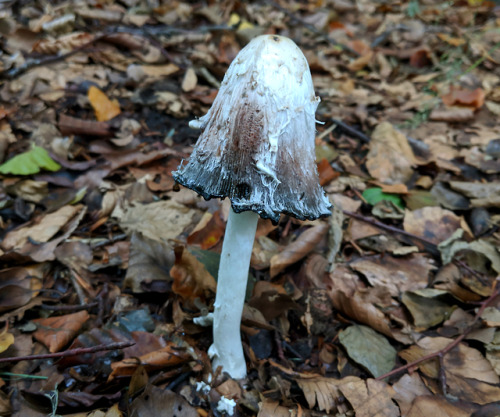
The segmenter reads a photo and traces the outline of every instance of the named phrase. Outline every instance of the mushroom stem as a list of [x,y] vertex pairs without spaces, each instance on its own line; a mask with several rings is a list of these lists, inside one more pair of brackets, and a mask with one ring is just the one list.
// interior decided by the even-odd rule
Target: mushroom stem
[[246,377],[246,367],[241,340],[240,326],[247,285],[248,274],[254,239],[259,215],[251,211],[244,212],[237,214],[231,209],[229,215],[221,255],[218,277],[217,290],[214,308],[213,343],[209,350],[209,355],[213,357],[213,371],[219,366],[234,379],[240,379]]

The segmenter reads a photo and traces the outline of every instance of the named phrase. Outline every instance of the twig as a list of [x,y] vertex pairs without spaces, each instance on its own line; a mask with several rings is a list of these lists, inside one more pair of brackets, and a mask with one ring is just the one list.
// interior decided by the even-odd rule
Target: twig
[[372,225],[380,229],[405,236],[411,239],[417,240],[429,246],[437,253],[437,245],[433,242],[427,239],[413,234],[405,231],[396,227],[385,224],[368,217],[349,211],[343,210],[343,213],[348,216]]
[[45,310],[56,311],[66,311],[64,312],[72,311],[76,311],[87,310],[98,305],[98,302],[92,302],[92,303],[80,305],[51,305],[43,304],[42,303],[41,308]]
[[347,124],[337,119],[331,118],[332,122],[343,130],[346,131],[349,135],[362,141],[366,143],[370,143],[370,138],[362,132]]
[[46,354],[12,357],[0,358],[0,363],[13,363],[22,361],[27,360],[39,360],[59,358],[79,355],[98,352],[100,351],[115,350],[126,348],[135,345],[135,342],[116,342],[118,343],[104,344],[98,345],[93,347],[85,348],[79,348],[71,349],[66,351]]
[[[476,313],[472,322],[464,331],[464,332],[448,345],[439,351],[431,353],[405,365],[395,369],[387,373],[376,378],[378,380],[382,380],[396,374],[400,373],[416,366],[428,360],[438,358],[442,359],[445,355],[462,342],[467,335],[473,330],[475,325],[480,318],[486,308],[496,297],[500,295],[500,288],[495,288],[500,276],[495,281],[493,293],[487,299],[482,302],[480,307]],[[446,381],[441,380],[441,384],[446,386]]]

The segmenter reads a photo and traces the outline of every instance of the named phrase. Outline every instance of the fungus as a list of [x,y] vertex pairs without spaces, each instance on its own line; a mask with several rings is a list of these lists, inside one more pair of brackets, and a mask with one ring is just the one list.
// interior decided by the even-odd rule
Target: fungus
[[241,341],[240,326],[254,237],[259,216],[277,223],[282,213],[304,220],[311,220],[330,215],[331,205],[320,185],[315,160],[315,112],[320,100],[315,94],[308,64],[303,54],[294,42],[286,37],[274,35],[262,35],[254,39],[239,52],[227,71],[218,94],[207,114],[189,124],[193,128],[200,128],[202,132],[188,161],[172,173],[176,182],[199,193],[206,199],[229,197],[231,204],[220,261],[216,299],[214,306],[213,343],[208,352],[212,356],[214,370],[219,366],[234,379],[246,377],[246,368]]

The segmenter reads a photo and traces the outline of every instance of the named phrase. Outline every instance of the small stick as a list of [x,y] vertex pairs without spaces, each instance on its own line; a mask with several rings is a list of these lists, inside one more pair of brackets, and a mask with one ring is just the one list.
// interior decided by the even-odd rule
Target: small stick
[[39,360],[59,358],[79,355],[98,352],[100,351],[115,350],[126,348],[135,345],[135,342],[116,342],[118,343],[104,344],[98,345],[93,347],[85,348],[79,348],[71,349],[66,351],[46,354],[12,357],[0,358],[0,363],[13,363],[22,361],[27,360]]
[[73,311],[80,311],[89,309],[98,305],[98,302],[92,302],[92,303],[80,305],[52,305],[42,304],[41,307],[42,309],[52,311],[66,311],[64,312]]
[[371,139],[366,135],[362,132],[347,124],[337,119],[331,118],[332,122],[339,127],[344,130],[351,136],[360,140],[366,143],[369,143]]

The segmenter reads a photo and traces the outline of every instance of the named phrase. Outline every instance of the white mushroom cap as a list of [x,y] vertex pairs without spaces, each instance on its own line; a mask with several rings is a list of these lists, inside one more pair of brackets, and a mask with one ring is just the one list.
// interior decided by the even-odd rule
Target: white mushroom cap
[[202,133],[188,162],[172,174],[178,183],[196,191],[207,199],[215,197],[229,197],[234,211],[239,212],[251,210],[277,223],[282,212],[300,219],[313,219],[330,215],[331,206],[320,185],[315,160],[315,112],[320,100],[315,95],[308,63],[300,50],[293,41],[285,37],[274,35],[263,35],[254,39],[241,50],[228,69],[213,105],[205,116],[189,124],[202,129]]

